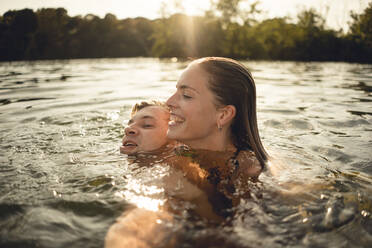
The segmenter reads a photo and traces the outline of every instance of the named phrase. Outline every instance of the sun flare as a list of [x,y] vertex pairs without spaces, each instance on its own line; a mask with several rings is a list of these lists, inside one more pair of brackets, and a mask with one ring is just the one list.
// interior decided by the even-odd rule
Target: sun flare
[[181,12],[187,15],[191,15],[189,16],[196,15],[201,15],[208,9],[210,5],[210,1],[208,0],[182,0],[184,1],[179,0],[175,0],[174,3],[174,8],[176,12]]

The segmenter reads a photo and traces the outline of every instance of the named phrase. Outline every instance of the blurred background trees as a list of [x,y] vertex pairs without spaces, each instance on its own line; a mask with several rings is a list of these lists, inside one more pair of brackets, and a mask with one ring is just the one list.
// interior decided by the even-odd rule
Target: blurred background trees
[[344,33],[327,28],[323,17],[313,9],[305,10],[298,14],[297,22],[293,22],[288,18],[273,18],[259,21],[256,16],[260,13],[258,2],[250,4],[243,0],[214,0],[211,9],[206,12],[204,16],[188,16],[180,13],[167,16],[154,20],[149,20],[145,18],[130,18],[119,20],[113,14],[108,14],[103,18],[92,15],[70,17],[65,9],[61,8],[54,9],[48,8],[35,11],[28,9],[7,11],[0,19],[0,61],[19,60],[86,58],[150,56],[155,57],[183,57],[224,56],[242,59],[290,60],[319,61],[343,61],[372,62],[372,3],[360,14],[351,13],[352,19],[348,33]]

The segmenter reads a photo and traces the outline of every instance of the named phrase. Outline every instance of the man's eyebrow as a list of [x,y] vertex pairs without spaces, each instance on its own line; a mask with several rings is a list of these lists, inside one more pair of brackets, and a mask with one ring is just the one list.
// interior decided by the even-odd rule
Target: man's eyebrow
[[154,117],[149,115],[144,115],[146,116],[141,117],[141,119],[156,119]]
[[[154,117],[149,115],[146,115],[139,118],[140,119],[154,119],[155,121],[155,118]],[[128,121],[128,125],[132,124],[134,121],[135,120],[131,119]]]

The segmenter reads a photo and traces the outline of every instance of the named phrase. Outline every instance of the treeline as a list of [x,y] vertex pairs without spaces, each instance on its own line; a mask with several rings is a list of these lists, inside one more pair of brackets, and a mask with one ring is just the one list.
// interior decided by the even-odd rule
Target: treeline
[[225,56],[240,59],[297,60],[310,61],[351,61],[368,63],[372,62],[372,2],[361,15],[351,14],[352,20],[348,34],[326,28],[324,18],[312,9],[304,11],[299,14],[297,23],[293,23],[287,18],[275,18],[258,22],[253,17],[257,7],[253,4],[250,11],[246,12],[244,18],[239,15],[236,6],[217,6],[215,11],[208,11],[204,16],[192,17],[182,14],[174,14],[168,17],[154,20],[143,18],[131,18],[120,20],[110,13],[103,18],[92,15],[70,17],[65,9],[61,8],[56,9],[46,8],[35,11],[28,9],[9,11],[0,17],[0,61],[23,60],[118,57],[133,57],[137,56],[152,57],[182,57]]

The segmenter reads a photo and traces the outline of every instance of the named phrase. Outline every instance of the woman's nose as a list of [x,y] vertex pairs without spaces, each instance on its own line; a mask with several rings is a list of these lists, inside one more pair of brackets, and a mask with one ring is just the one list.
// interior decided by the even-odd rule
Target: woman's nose
[[175,107],[176,103],[176,93],[172,95],[167,99],[166,104],[168,107]]
[[133,136],[137,134],[138,132],[139,131],[135,128],[131,126],[127,126],[125,129],[125,135],[128,136]]

